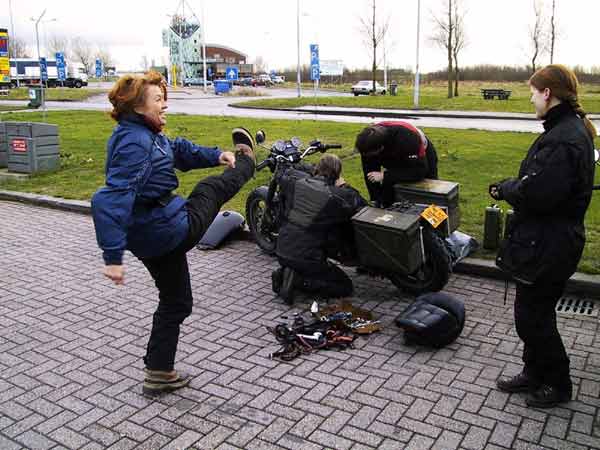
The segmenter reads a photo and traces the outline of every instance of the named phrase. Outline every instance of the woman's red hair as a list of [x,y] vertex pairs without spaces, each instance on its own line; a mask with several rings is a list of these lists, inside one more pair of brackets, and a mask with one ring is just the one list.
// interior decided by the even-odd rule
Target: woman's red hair
[[167,94],[166,83],[162,75],[155,71],[150,71],[142,75],[126,75],[120,78],[115,84],[108,95],[109,100],[114,107],[110,114],[114,120],[119,121],[126,115],[134,112],[134,108],[143,104],[145,100],[146,87],[150,85],[155,85],[160,87],[163,92],[164,98],[167,101]]

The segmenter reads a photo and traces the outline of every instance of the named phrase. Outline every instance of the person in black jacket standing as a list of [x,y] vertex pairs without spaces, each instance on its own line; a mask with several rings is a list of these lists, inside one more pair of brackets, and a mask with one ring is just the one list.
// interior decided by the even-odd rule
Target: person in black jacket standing
[[438,160],[436,150],[432,143],[421,130],[404,121],[385,121],[365,127],[356,137],[355,148],[360,152],[364,179],[371,199],[378,207],[387,207],[394,202],[393,185],[399,182],[419,181],[425,178],[434,179],[438,178],[437,164]]
[[542,119],[545,131],[533,143],[521,165],[518,177],[504,180],[490,185],[489,192],[494,199],[505,200],[513,207],[515,214],[509,233],[498,254],[496,264],[513,277],[516,283],[514,310],[516,330],[524,345],[523,355],[524,367],[521,373],[511,378],[498,379],[497,387],[504,392],[529,392],[526,404],[533,407],[551,407],[570,400],[572,395],[572,384],[569,371],[570,362],[557,328],[555,306],[562,295],[567,281],[575,271],[583,250],[585,241],[584,217],[591,199],[594,174],[594,139],[596,130],[579,103],[577,95],[577,79],[572,71],[561,65],[549,65],[539,70],[530,78],[531,100],[538,118]]
[[354,249],[351,217],[367,203],[355,189],[346,184],[341,176],[342,162],[336,155],[327,154],[322,156],[316,167],[314,176],[292,169],[284,173],[279,182],[284,203],[284,211],[285,219],[279,231],[276,253],[281,267],[272,273],[273,290],[289,304],[293,303],[294,291],[297,289],[309,292],[314,292],[326,298],[346,297],[352,294],[353,288],[352,281],[339,267],[327,261],[327,257],[334,257],[338,260],[351,257]]

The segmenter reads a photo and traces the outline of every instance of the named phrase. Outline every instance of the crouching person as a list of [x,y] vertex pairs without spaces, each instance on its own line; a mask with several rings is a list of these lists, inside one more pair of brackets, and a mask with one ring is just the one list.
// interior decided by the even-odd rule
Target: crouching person
[[[92,199],[92,210],[98,244],[103,251],[104,275],[118,285],[125,283],[125,272],[122,259],[124,250],[129,249],[147,268],[158,289],[159,299],[145,356],[145,376],[143,392],[151,395],[175,390],[189,384],[189,376],[173,370],[181,324],[191,313],[193,300],[186,252],[196,245],[216,216],[224,203],[234,196],[253,174],[255,166],[252,136],[244,129],[233,130],[238,153],[224,152],[216,147],[202,147],[182,138],[171,140],[161,133],[166,122],[167,94],[165,80],[156,71],[140,76],[123,76],[108,95],[113,107],[111,114],[118,124],[107,144],[106,185],[96,192]],[[173,194],[179,185],[174,168],[184,171],[219,165],[228,167],[221,175],[208,177],[200,181],[187,199]]]
[[276,252],[281,268],[274,271],[272,276],[273,288],[286,303],[292,304],[295,290],[318,293],[320,297],[331,298],[345,297],[352,294],[353,288],[352,281],[341,269],[327,260],[328,256],[352,253],[353,245],[353,237],[350,218],[367,203],[355,189],[346,184],[341,176],[342,162],[335,154],[325,154],[320,160],[315,169],[314,176],[298,177],[282,177],[280,183],[284,204],[285,218],[279,233]]

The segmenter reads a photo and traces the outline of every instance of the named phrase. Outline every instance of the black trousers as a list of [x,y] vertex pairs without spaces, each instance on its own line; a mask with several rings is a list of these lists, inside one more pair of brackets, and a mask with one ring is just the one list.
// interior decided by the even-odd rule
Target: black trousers
[[297,272],[300,278],[294,287],[304,292],[313,293],[326,298],[335,298],[346,297],[352,295],[353,289],[353,285],[352,280],[348,277],[344,271],[337,266],[327,261],[320,263],[319,262],[295,260],[279,257],[279,262],[282,267],[289,267]]
[[236,168],[227,169],[220,175],[208,177],[198,183],[188,198],[186,207],[188,212],[189,228],[188,236],[177,248],[161,256],[142,260],[154,280],[159,293],[159,303],[153,317],[153,325],[144,360],[146,367],[151,370],[173,371],[181,324],[191,314],[193,301],[190,278],[186,253],[197,244],[215,218],[223,204],[233,197],[253,174],[254,163],[249,157],[242,155],[236,157]]
[[564,281],[550,283],[527,285],[517,282],[514,310],[516,329],[519,336],[524,343],[523,359],[524,363],[524,372],[539,384],[548,384],[557,388],[562,391],[570,392],[572,385],[569,373],[570,362],[560,335],[557,328],[555,307],[562,295],[566,284]]

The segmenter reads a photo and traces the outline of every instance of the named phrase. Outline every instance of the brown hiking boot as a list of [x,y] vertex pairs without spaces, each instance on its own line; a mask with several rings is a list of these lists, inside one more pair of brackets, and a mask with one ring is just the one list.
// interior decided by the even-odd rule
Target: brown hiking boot
[[144,369],[145,375],[142,392],[146,395],[154,396],[174,391],[188,385],[191,380],[191,376],[189,374],[179,373],[175,370],[169,371],[165,371]]

